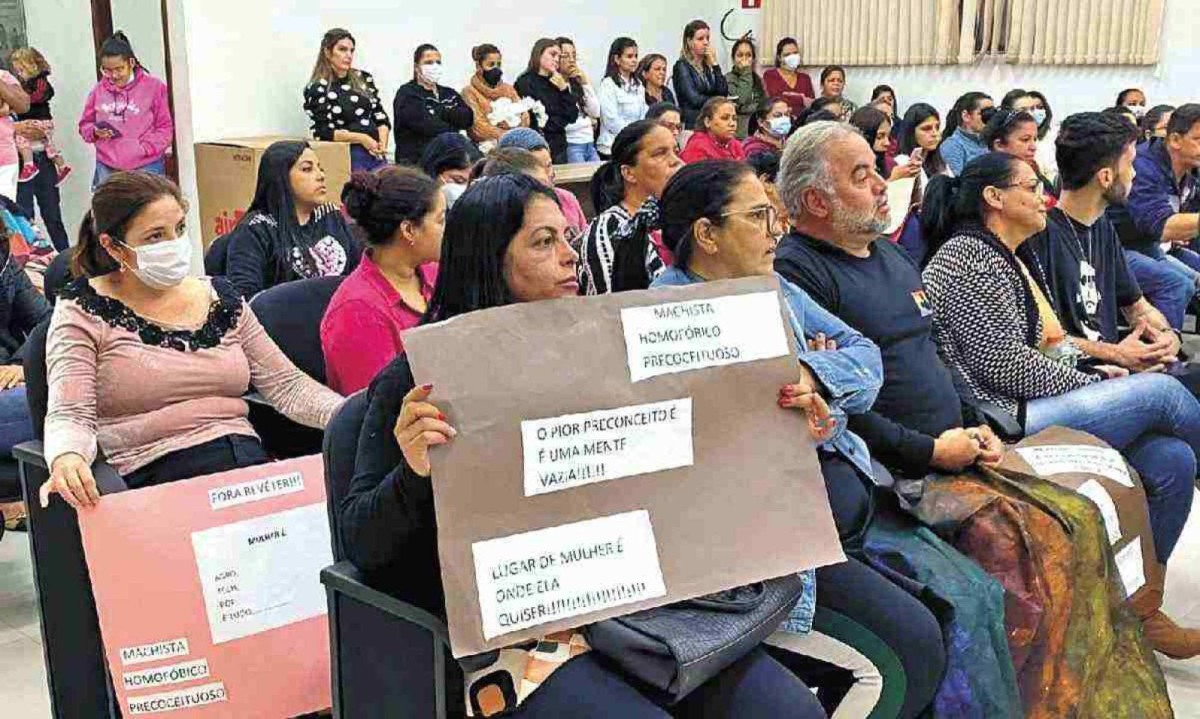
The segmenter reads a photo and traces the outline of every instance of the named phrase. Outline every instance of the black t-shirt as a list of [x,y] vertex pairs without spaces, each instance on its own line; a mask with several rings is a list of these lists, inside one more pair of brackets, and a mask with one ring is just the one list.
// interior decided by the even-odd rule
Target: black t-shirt
[[1111,222],[1103,215],[1090,227],[1071,218],[1060,208],[1054,208],[1049,215],[1046,229],[1025,243],[1042,264],[1050,291],[1050,298],[1067,333],[1082,338],[1113,343],[1119,341],[1118,310],[1131,305],[1142,297],[1142,293],[1126,262],[1119,237]]
[[941,360],[932,336],[932,309],[926,297],[920,274],[906,252],[885,239],[874,242],[869,258],[855,257],[827,243],[794,232],[783,239],[776,253],[775,271],[806,290],[814,300],[880,346],[885,381],[871,413],[851,417],[850,428],[861,436],[881,462],[910,476],[928,473],[934,439],[945,430],[963,426],[963,408],[951,373]]

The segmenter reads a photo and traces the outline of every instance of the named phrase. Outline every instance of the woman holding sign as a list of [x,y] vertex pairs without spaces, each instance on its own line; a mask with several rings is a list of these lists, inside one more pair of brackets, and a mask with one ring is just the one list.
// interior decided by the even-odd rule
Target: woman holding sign
[[[439,615],[445,616],[428,449],[453,441],[457,433],[430,399],[432,386],[416,386],[406,357],[401,354],[372,383],[352,484],[340,508],[342,538],[348,557],[366,573],[371,583]],[[481,667],[477,661],[466,671],[466,699],[476,715],[511,710],[518,717],[725,717],[824,717],[824,713],[807,686],[758,647],[667,710],[637,689],[628,678],[596,658],[576,632],[547,639],[560,644],[559,659],[547,660],[547,653],[518,648],[502,650],[498,662]],[[460,199],[449,218],[445,234],[456,241],[443,243],[439,278],[424,321],[433,322],[492,307],[574,296],[579,291],[574,271],[578,257],[567,241],[566,222],[552,192],[524,175],[502,175],[475,182]]]
[[[844,563],[817,569],[817,610],[810,633],[802,635],[779,630],[768,642],[789,651],[778,656],[804,679],[827,678],[831,669],[842,669],[855,679],[838,678],[836,697],[822,696],[828,710],[852,716],[917,717],[931,702],[945,666],[942,633],[934,616],[918,600],[853,557]],[[868,411],[881,385],[881,362],[878,347],[812,301],[802,289],[781,279],[797,339],[811,348],[800,356],[800,379],[780,390],[779,407],[807,412],[811,437],[822,443],[819,457],[833,514],[846,551],[862,557],[862,542],[872,518],[867,478],[887,471],[872,462],[863,440],[847,430],[846,414]],[[668,184],[661,201],[663,240],[674,254],[675,264],[655,281],[654,287],[772,274],[775,248],[774,207],[751,166],[731,161],[706,161],[683,167]],[[847,655],[828,651],[836,644],[852,647],[855,661],[847,662]],[[847,632],[846,618],[856,629]]]

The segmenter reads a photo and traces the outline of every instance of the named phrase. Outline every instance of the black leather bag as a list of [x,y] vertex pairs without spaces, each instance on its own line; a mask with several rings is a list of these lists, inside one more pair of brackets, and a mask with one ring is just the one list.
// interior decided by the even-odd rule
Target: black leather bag
[[754,649],[785,620],[802,595],[804,584],[800,575],[794,574],[591,624],[584,631],[590,646],[617,664],[624,672],[663,693],[668,704],[678,702],[693,690]]

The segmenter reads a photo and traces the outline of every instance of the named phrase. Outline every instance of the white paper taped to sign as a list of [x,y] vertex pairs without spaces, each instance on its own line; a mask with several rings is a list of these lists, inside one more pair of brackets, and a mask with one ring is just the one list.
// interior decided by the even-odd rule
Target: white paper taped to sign
[[163,693],[128,698],[130,714],[137,715],[170,712],[199,707],[228,700],[223,682],[216,682],[199,686]]
[[693,448],[692,399],[685,398],[667,401],[522,422],[525,497],[545,494],[594,483],[693,465],[694,459]]
[[1134,484],[1126,464],[1119,452],[1110,448],[1081,445],[1046,445],[1044,446],[1023,447],[1016,450],[1037,474],[1045,476],[1068,473],[1081,473],[1098,474],[1132,489]]
[[210,672],[208,662],[202,658],[197,660],[123,673],[123,682],[126,690],[133,691],[153,688],[205,678],[209,676]]
[[656,376],[784,356],[789,352],[785,327],[781,316],[778,295],[773,291],[622,309],[621,314],[631,380],[636,382]]
[[300,472],[293,472],[288,474],[258,479],[224,487],[209,489],[209,498],[211,509],[217,510],[303,491],[304,487],[303,477]]
[[666,595],[655,538],[647,510],[639,510],[478,542],[472,545],[484,635],[487,639],[550,622]]
[[1114,502],[1109,494],[1099,482],[1093,479],[1086,482],[1075,490],[1096,504],[1100,511],[1110,544],[1114,544],[1119,541],[1122,535],[1117,510]]
[[187,656],[190,652],[187,638],[178,638],[153,643],[122,648],[120,650],[121,661],[123,666],[129,666],[178,657]]
[[1115,560],[1119,574],[1126,589],[1127,597],[1132,595],[1146,583],[1144,571],[1144,562],[1140,538],[1136,538],[1115,554]]
[[319,579],[320,570],[332,563],[328,515],[324,504],[318,503],[192,533],[192,540],[213,642],[218,644],[327,614],[327,598]]

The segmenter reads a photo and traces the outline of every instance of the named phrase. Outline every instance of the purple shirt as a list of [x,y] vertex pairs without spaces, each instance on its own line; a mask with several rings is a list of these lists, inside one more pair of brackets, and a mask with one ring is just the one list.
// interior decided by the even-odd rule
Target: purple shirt
[[[370,257],[370,252],[365,252],[359,265],[343,282],[333,296],[321,324],[321,338],[328,386],[345,396],[366,388],[378,373],[397,355],[404,350],[400,333],[419,324],[423,313],[408,305]],[[427,302],[431,297],[438,267],[437,263],[427,263],[418,268],[422,294]]]

